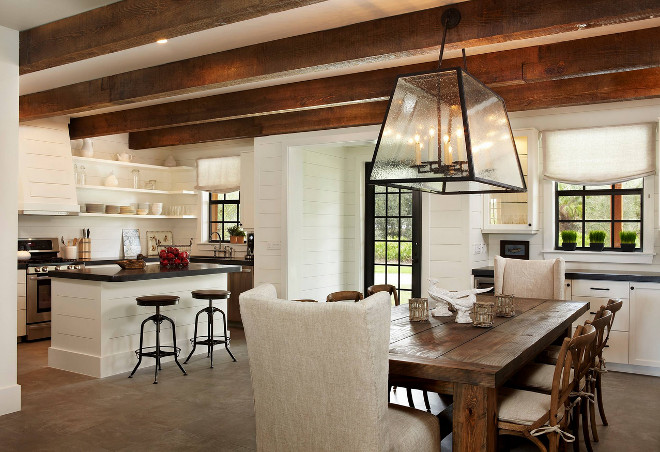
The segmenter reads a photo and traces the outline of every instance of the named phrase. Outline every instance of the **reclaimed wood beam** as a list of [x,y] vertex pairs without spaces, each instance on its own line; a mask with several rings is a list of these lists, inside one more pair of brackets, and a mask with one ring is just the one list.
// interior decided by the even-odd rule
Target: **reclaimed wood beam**
[[383,122],[388,101],[379,101],[368,103],[358,104],[308,110],[245,118],[139,132],[129,133],[129,149],[143,149],[241,138],[245,138],[339,128],[379,124]]
[[[437,51],[440,43],[441,29],[440,17],[447,7],[440,7],[277,40],[133,71],[26,95],[20,96],[20,119],[24,121],[94,110],[102,108],[208,90],[255,81],[269,80],[298,74],[370,63]],[[551,35],[584,28],[639,21],[660,15],[660,2],[656,0],[623,0],[615,3],[610,0],[547,0],[540,8],[537,0],[510,0],[506,2],[494,2],[490,0],[474,0],[452,5],[460,10],[463,18],[461,24],[448,35],[447,49],[465,48],[516,40]]]
[[20,32],[19,59],[19,73],[24,74],[131,48],[151,43],[162,38],[168,39],[196,32],[320,2],[327,0],[224,0],[220,1],[198,0],[124,0]]
[[[129,148],[141,149],[200,143],[205,142],[347,127],[379,124],[383,122],[387,101],[378,101],[366,103],[260,116],[138,132],[129,133]],[[591,104],[597,103],[660,97],[660,67],[630,71],[545,81],[526,84],[497,86],[492,89],[504,98],[508,112]]]
[[514,86],[504,86],[496,87],[492,89],[505,99],[507,111],[522,111],[556,107],[564,107],[617,101],[656,98],[660,97],[660,67],[622,72],[546,81]]
[[[353,102],[370,102],[389,97],[397,75],[434,70],[437,62],[425,63],[249,90],[71,119],[70,126],[71,139],[75,139],[216,121],[238,117],[266,114],[317,107],[324,107]],[[655,37],[660,36],[660,27],[554,44],[476,55],[468,57],[468,69],[477,78],[491,87],[503,85],[525,83],[647,68],[660,66],[660,46],[656,45]],[[444,67],[463,64],[459,58],[444,61]]]

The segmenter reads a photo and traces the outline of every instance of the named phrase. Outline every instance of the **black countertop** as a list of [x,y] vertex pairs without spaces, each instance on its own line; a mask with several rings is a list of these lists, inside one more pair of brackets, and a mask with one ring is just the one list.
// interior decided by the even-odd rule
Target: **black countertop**
[[[572,269],[565,272],[565,279],[595,280],[624,281],[645,282],[651,282],[656,283],[660,282],[660,273],[654,272],[615,270],[617,271],[601,271],[577,269]],[[494,277],[494,266],[484,267],[472,269],[472,274],[477,277]]]
[[[70,261],[64,262],[48,263],[36,264],[30,263],[30,265],[34,266],[61,265],[71,265],[75,264],[96,265],[104,265],[113,264],[117,262],[120,258],[114,259],[103,259],[81,260]],[[28,262],[18,262],[18,269],[26,269],[28,266]],[[159,261],[158,257],[148,257],[143,259],[147,262],[157,262]]]
[[237,272],[241,271],[241,267],[237,265],[230,265],[191,263],[187,268],[175,268],[169,269],[160,267],[160,265],[154,264],[147,265],[144,269],[135,270],[121,269],[118,265],[98,266],[92,266],[77,270],[68,270],[52,271],[47,274],[52,278],[75,279],[108,282],[121,282],[156,279],[204,275]]
[[207,256],[190,256],[190,263],[212,263],[230,265],[236,265],[247,266],[251,267],[255,265],[253,260],[247,260],[240,258],[230,258]]

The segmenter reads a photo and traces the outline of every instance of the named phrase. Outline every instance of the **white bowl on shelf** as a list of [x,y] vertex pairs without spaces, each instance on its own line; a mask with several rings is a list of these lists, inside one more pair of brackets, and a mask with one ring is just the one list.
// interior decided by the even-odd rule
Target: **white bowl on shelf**
[[154,215],[161,215],[163,210],[163,203],[153,203],[151,206],[151,213]]

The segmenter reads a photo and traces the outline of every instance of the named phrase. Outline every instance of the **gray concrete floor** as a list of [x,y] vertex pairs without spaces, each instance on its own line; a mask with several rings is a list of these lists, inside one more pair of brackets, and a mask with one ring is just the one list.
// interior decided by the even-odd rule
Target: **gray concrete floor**
[[[140,369],[132,380],[124,374],[102,379],[97,379],[46,367],[48,341],[18,344],[18,381],[22,388],[23,411],[0,417],[0,451],[177,451],[181,450],[238,451],[255,450],[255,425],[246,345],[241,330],[232,330],[232,349],[238,361],[234,363],[222,349],[216,351],[213,369],[209,369],[205,354],[195,358],[186,366],[189,376],[183,376],[173,363],[164,364],[158,385],[153,385],[153,367]],[[605,403],[610,426],[599,426],[600,443],[594,444],[594,451],[660,451],[660,378],[611,372],[604,375]],[[500,450],[535,451],[535,447],[519,438],[501,438]],[[433,413],[439,412],[444,406],[438,395],[430,394]],[[405,390],[401,389],[392,394],[392,402],[407,404]],[[415,391],[415,403],[418,408],[424,408],[421,393]],[[443,452],[451,450],[451,434],[442,443]]]

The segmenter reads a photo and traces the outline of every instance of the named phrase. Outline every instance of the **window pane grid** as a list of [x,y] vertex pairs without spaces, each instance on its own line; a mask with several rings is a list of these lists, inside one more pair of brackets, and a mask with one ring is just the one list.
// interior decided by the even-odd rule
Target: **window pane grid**
[[[209,193],[209,219],[208,223],[209,229],[209,242],[229,242],[229,236],[227,229],[232,226],[240,225],[240,192],[236,192],[223,194],[219,193]],[[220,238],[215,234],[217,232]]]
[[604,187],[597,186],[593,187],[569,185],[556,182],[555,210],[556,222],[555,247],[560,248],[560,236],[562,230],[578,230],[578,249],[589,249],[588,242],[589,231],[598,229],[605,230],[607,235],[604,249],[613,250],[620,249],[619,230],[638,230],[638,248],[642,247],[642,241],[643,179],[636,180]]

